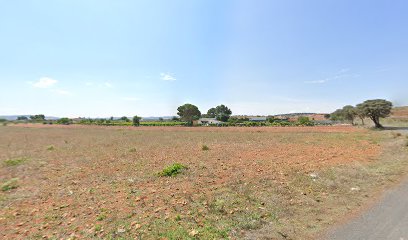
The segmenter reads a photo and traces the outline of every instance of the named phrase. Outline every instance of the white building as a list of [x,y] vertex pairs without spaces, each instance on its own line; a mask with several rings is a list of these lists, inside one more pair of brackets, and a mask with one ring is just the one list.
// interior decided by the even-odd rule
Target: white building
[[216,120],[218,119],[212,118],[200,118],[197,122],[197,124],[205,125],[220,124],[223,122]]

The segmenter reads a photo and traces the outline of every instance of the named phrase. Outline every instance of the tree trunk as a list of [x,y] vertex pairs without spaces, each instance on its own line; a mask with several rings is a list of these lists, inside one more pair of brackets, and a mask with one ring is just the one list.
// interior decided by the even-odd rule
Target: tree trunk
[[375,128],[382,128],[384,127],[380,124],[379,119],[380,118],[373,116],[375,117],[371,117],[371,118],[373,121],[375,125]]
[[362,125],[365,125],[364,120],[365,119],[361,117],[360,120],[361,118]]

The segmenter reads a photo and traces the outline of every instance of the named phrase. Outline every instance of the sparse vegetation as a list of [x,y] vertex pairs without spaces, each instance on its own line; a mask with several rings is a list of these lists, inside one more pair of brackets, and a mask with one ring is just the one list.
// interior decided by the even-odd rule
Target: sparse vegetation
[[[1,205],[11,206],[0,210],[0,216],[13,216],[2,223],[3,233],[7,239],[15,239],[15,228],[22,222],[26,223],[18,229],[28,229],[27,238],[46,235],[59,237],[65,234],[61,229],[60,222],[69,229],[77,229],[77,237],[81,239],[95,238],[100,239],[118,238],[129,239],[141,238],[146,239],[174,238],[183,239],[262,239],[260,232],[271,238],[314,239],[314,235],[343,215],[363,203],[367,194],[371,197],[381,187],[395,179],[403,165],[402,158],[387,158],[387,162],[378,161],[385,140],[398,142],[398,150],[406,152],[407,147],[401,148],[406,139],[394,138],[388,131],[373,131],[347,126],[301,127],[279,128],[268,127],[250,128],[183,128],[177,127],[144,129],[134,128],[96,128],[73,125],[68,128],[61,126],[48,127],[38,124],[32,127],[16,127],[0,128],[0,152],[11,157],[21,150],[21,143],[28,139],[36,139],[24,146],[24,154],[41,161],[30,161],[26,167],[0,167],[1,184],[15,176],[26,181],[17,182],[23,187],[14,190],[0,191]],[[31,212],[33,208],[42,210],[34,214],[48,224],[47,228],[37,229],[26,214],[12,215],[17,212]],[[59,151],[46,154],[40,150],[50,143]],[[23,201],[17,196],[31,196],[36,206]],[[212,150],[205,153],[201,152],[204,144]],[[319,176],[313,179],[310,173],[315,173]],[[351,192],[350,187],[360,190]],[[397,149],[392,148],[393,153],[397,153]]]
[[12,178],[1,185],[1,190],[4,191],[8,191],[14,189],[15,189],[19,186],[18,183],[18,178]]
[[19,165],[23,163],[28,159],[26,158],[15,158],[11,159],[8,159],[4,161],[5,165],[8,166],[15,166]]
[[203,151],[205,151],[209,150],[209,147],[207,145],[203,145],[202,148]]
[[162,170],[159,174],[159,176],[164,176],[171,177],[175,176],[179,174],[184,170],[188,168],[187,167],[179,163],[175,163],[169,166],[168,166]]
[[50,151],[51,151],[55,150],[55,146],[53,145],[49,145],[48,147],[47,145],[47,150]]

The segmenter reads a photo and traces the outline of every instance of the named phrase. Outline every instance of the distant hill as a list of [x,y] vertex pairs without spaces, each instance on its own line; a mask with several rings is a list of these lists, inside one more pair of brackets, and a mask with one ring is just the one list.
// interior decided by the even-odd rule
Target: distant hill
[[390,117],[396,119],[408,119],[408,106],[404,106],[400,107],[397,107],[393,108],[392,112]]

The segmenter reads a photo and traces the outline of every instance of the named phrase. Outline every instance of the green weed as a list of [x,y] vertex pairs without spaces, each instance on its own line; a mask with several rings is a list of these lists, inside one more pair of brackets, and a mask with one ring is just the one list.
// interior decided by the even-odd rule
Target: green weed
[[4,191],[8,191],[14,189],[15,189],[19,186],[18,183],[18,178],[12,178],[1,185],[1,190]]
[[175,176],[179,174],[185,169],[187,169],[187,167],[179,163],[175,163],[169,166],[168,166],[162,170],[159,174],[159,176],[166,176],[170,177]]
[[203,151],[205,151],[209,150],[209,147],[207,145],[203,145],[202,148]]
[[16,166],[21,164],[27,160],[26,158],[16,158],[14,159],[9,159],[4,161],[5,165],[8,166]]

